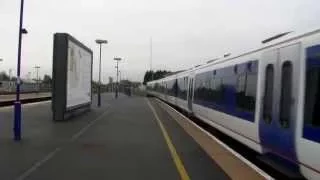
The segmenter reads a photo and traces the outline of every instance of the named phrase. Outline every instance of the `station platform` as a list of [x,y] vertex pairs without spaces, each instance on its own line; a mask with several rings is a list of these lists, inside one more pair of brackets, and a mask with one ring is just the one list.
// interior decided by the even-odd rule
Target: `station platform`
[[204,147],[212,144],[206,135],[197,130],[191,124],[181,121],[182,116],[175,115],[173,110],[166,110],[165,105],[155,99],[136,96],[130,97],[121,94],[117,100],[113,94],[102,94],[102,105],[99,109],[94,98],[91,111],[64,122],[52,122],[51,101],[23,105],[23,138],[21,142],[13,142],[12,137],[12,129],[13,111],[12,107],[0,108],[0,179],[9,179],[51,180],[55,179],[65,180],[75,179],[79,180],[94,179],[150,179],[169,180],[181,179],[185,180],[192,179],[264,179],[262,175],[251,169],[244,163],[234,161],[236,158],[224,151],[217,143],[208,149]]

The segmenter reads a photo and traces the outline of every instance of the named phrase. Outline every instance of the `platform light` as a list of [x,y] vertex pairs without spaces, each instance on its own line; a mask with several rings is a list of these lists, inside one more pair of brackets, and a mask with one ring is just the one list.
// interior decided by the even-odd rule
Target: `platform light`
[[99,78],[98,93],[98,104],[97,104],[99,108],[101,105],[101,48],[102,44],[106,44],[109,42],[106,40],[101,39],[97,39],[94,41],[98,44],[99,44],[100,49],[99,64]]
[[118,96],[119,82],[118,83],[119,79],[118,81],[119,71],[119,65],[118,64],[121,59],[122,61],[122,58],[118,57],[114,57],[114,60],[117,61],[117,65],[115,67],[117,70],[117,78],[116,85],[115,98],[119,97]]

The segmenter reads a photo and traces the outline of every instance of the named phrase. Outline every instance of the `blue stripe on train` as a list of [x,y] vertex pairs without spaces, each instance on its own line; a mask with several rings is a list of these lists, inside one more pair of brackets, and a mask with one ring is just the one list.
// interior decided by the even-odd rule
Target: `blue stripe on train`
[[320,142],[320,128],[318,127],[313,127],[310,125],[305,125],[303,129],[303,137],[310,140],[318,142]]
[[250,112],[247,112],[235,109],[234,107],[230,107],[217,104],[212,102],[197,100],[195,100],[194,103],[200,105],[204,106],[217,111],[228,114],[229,115],[235,116],[242,119],[252,122],[254,122],[254,113]]

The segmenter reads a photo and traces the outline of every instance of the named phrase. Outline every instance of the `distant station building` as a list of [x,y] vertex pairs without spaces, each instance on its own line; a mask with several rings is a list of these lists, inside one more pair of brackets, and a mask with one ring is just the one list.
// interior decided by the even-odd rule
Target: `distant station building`
[[112,84],[113,82],[113,78],[111,77],[109,77],[109,84]]

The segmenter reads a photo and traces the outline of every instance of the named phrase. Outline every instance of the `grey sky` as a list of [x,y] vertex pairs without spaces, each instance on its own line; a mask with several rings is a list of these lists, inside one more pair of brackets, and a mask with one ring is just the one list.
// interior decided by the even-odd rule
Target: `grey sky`
[[[107,83],[107,77],[115,75],[115,62],[111,59],[115,56],[123,57],[124,61],[120,63],[120,68],[124,77],[133,80],[142,80],[144,72],[149,68],[149,49],[151,35],[153,40],[153,69],[159,69],[178,70],[185,69],[222,55],[227,52],[235,54],[258,47],[261,40],[277,33],[291,30],[298,31],[320,28],[320,0],[268,0],[264,1],[250,0],[133,0],[25,0],[24,26],[29,32],[23,39],[22,62],[22,75],[24,76],[31,71],[33,75],[35,65],[41,66],[41,77],[44,73],[51,74],[53,33],[58,32],[68,32],[93,50],[94,54],[94,79],[97,79],[98,71],[98,47],[93,40],[97,38],[103,38],[109,41],[108,45],[103,46],[103,80]],[[16,69],[19,11],[20,0],[0,0],[0,58],[5,59],[0,64],[0,70]]]

